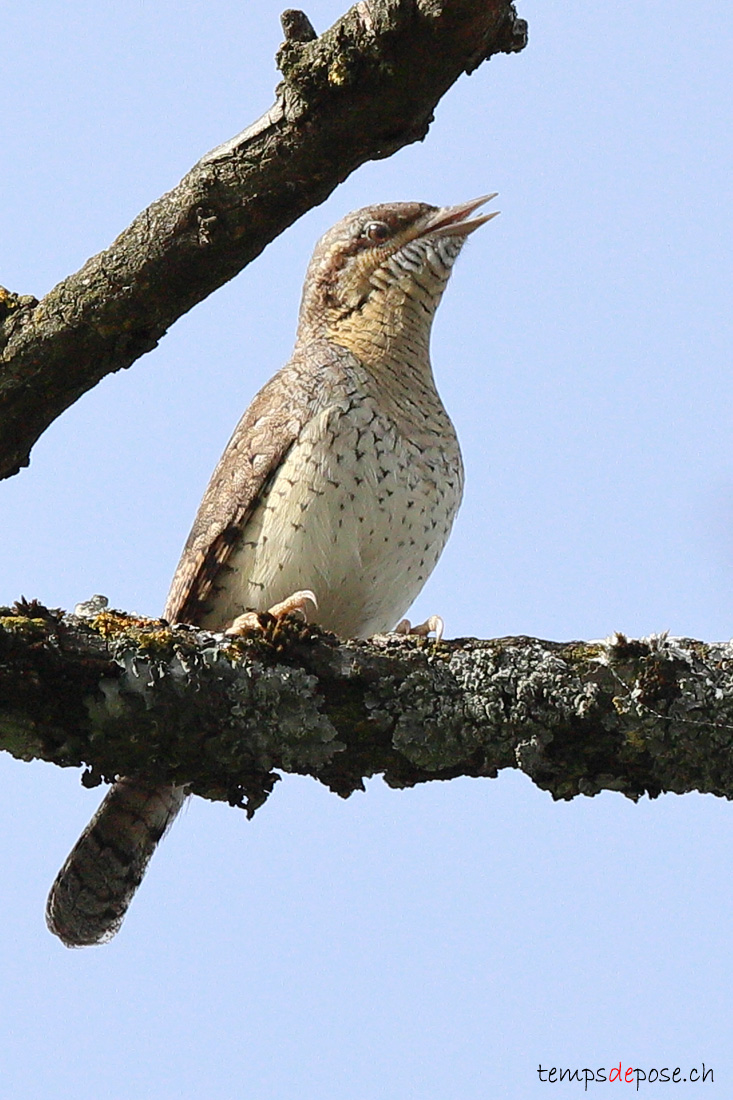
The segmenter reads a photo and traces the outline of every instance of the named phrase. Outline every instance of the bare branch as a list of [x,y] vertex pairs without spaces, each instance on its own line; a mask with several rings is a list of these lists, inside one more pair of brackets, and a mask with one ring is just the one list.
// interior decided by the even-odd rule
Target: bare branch
[[361,0],[318,39],[303,14],[289,11],[283,21],[287,38],[277,55],[282,77],[273,107],[244,132],[202,158],[176,187],[141,213],[107,250],[90,259],[81,270],[55,287],[41,302],[0,290],[0,425],[0,478],[12,475],[28,463],[32,445],[56,417],[107,374],[128,366],[156,345],[170,326],[183,314],[239,272],[280,233],[308,209],[325,200],[338,183],[367,160],[384,157],[426,135],[436,103],[463,71],[470,72],[494,53],[520,51],[526,43],[526,25],[508,0]]
[[263,634],[246,641],[104,611],[89,619],[50,612],[36,604],[22,604],[0,616],[0,746],[21,759],[41,758],[63,766],[87,766],[86,783],[132,774],[189,784],[195,793],[254,809],[265,800],[280,771],[311,775],[344,797],[362,786],[364,778],[380,773],[395,788],[459,776],[495,776],[500,768],[518,767],[558,800],[611,788],[631,797],[697,790],[733,797],[733,643],[710,644],[661,636],[632,642],[619,635],[604,642],[555,643],[520,637],[483,641],[468,638],[439,644],[388,636],[367,643],[347,642],[291,620],[279,625],[265,614]]

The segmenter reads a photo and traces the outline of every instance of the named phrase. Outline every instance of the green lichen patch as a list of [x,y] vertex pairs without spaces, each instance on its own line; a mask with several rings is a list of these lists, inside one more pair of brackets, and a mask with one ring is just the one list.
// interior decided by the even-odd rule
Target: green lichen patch
[[173,631],[159,620],[154,620],[110,610],[104,610],[90,620],[90,627],[106,639],[114,639],[125,638],[144,649],[165,649],[171,646],[174,639]]
[[48,633],[48,620],[18,615],[5,615],[0,617],[0,630],[6,631],[12,635],[19,635],[26,638],[45,638]]
[[12,314],[24,309],[31,309],[38,305],[38,301],[33,295],[19,295],[6,289],[5,287],[0,286],[0,324],[8,317]]

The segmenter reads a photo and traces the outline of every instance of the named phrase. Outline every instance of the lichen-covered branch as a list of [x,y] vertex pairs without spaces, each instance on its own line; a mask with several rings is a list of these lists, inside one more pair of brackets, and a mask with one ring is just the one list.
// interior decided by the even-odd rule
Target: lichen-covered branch
[[170,326],[183,314],[240,271],[301,214],[322,201],[356,168],[370,159],[385,157],[426,135],[436,103],[458,77],[496,53],[522,50],[527,29],[509,0],[361,0],[319,38],[301,12],[287,12],[283,18],[286,39],[277,56],[282,76],[273,107],[241,134],[204,156],[176,187],[141,213],[107,250],[95,256],[40,300],[0,289],[0,478],[12,475],[28,463],[32,444],[57,416],[108,373],[127,367],[157,344]]
[[733,797],[733,645],[656,636],[635,642],[618,635],[603,642],[553,643],[525,637],[488,640],[464,639],[440,643],[394,636],[350,643],[288,619],[281,624],[264,614],[262,630],[245,641],[107,611],[83,619],[25,603],[0,611],[0,746],[20,759],[40,758],[64,766],[85,766],[88,784],[130,773],[189,784],[194,793],[255,808],[265,800],[280,771],[311,775],[344,797],[362,786],[365,778],[379,773],[395,788],[459,776],[495,776],[500,768],[518,767],[557,799],[615,789],[630,797],[695,790]]

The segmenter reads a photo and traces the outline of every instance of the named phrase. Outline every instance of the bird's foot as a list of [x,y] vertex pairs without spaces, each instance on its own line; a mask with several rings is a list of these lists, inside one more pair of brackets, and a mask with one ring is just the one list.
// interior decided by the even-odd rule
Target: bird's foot
[[395,628],[394,633],[405,635],[414,635],[422,637],[426,637],[431,633],[435,634],[436,643],[441,641],[444,631],[444,621],[440,616],[432,615],[424,622],[413,627],[408,619],[401,620]]
[[[316,595],[310,590],[303,590],[294,593],[282,601],[269,608],[267,614],[279,620],[290,614],[298,614],[303,620],[307,621],[307,604],[311,603],[317,611],[318,605]],[[225,632],[228,636],[237,636],[246,635],[262,630],[262,624],[259,613],[255,611],[248,611],[237,617]]]

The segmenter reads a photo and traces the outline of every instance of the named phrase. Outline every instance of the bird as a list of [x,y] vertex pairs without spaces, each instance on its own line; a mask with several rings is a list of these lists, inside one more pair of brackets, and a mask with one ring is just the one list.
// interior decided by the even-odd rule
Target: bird
[[[261,389],[243,415],[210,480],[176,570],[163,614],[166,620],[217,632],[242,633],[257,627],[257,612],[294,613],[346,638],[366,638],[381,632],[443,630],[437,616],[414,628],[402,617],[419,593],[442,552],[461,501],[464,473],[456,432],[436,389],[429,353],[431,324],[456,260],[469,235],[499,212],[477,213],[495,193],[456,205],[439,207],[419,201],[374,204],[346,215],[318,241],[305,276],[294,352],[283,368]],[[68,857],[51,888],[46,913],[48,927],[69,947],[105,943],[117,932],[154,851],[188,795],[185,786],[162,786],[133,776],[117,779]]]

